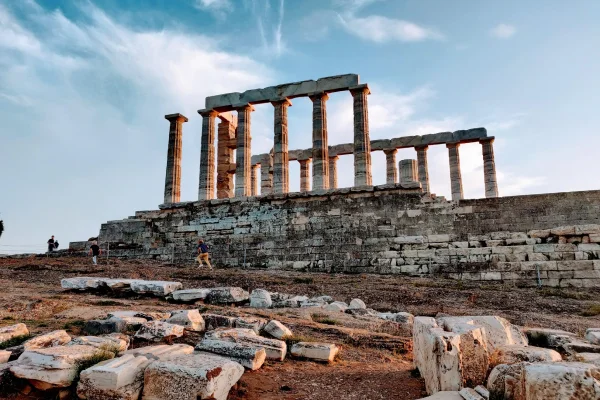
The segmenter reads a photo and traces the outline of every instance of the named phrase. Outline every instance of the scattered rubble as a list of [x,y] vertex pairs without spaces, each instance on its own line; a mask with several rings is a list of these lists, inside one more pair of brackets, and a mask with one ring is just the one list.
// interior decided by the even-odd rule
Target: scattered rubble
[[216,338],[212,339],[206,337],[196,345],[196,349],[225,356],[239,363],[246,368],[253,370],[259,369],[263,364],[266,359],[266,350],[262,347],[255,345],[242,342],[235,342],[231,341],[226,338]]
[[206,302],[210,304],[222,304],[243,303],[249,300],[249,293],[245,290],[241,288],[237,287],[221,287],[217,288],[212,288],[206,298]]
[[197,289],[185,289],[173,291],[171,294],[171,296],[174,301],[185,302],[193,302],[206,299],[211,290],[212,289],[199,288]]
[[172,312],[172,314],[165,322],[169,323],[183,326],[186,330],[199,332],[205,330],[205,324],[204,320],[198,311],[199,310],[180,310]]
[[284,341],[262,337],[257,335],[254,330],[250,329],[232,329],[218,330],[207,332],[203,339],[208,340],[222,340],[249,346],[252,347],[262,347],[266,352],[266,358],[270,360],[284,361],[287,351],[287,346]]
[[91,320],[86,322],[83,328],[83,331],[90,335],[98,335],[114,333],[121,333],[126,331],[127,327],[127,323],[125,320],[118,317],[113,317],[103,320]]

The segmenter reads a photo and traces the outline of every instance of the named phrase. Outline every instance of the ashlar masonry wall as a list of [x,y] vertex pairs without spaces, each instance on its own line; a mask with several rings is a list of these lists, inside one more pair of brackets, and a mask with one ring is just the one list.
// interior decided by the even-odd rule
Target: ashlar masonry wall
[[357,188],[180,203],[156,211],[142,211],[126,220],[112,221],[102,225],[99,240],[103,248],[110,244],[111,256],[154,258],[177,262],[192,262],[198,237],[209,243],[213,262],[222,267],[266,268],[332,272],[428,275],[474,280],[507,281],[521,285],[600,287],[600,191],[577,192],[467,200],[452,202],[397,185],[386,185],[368,188]]

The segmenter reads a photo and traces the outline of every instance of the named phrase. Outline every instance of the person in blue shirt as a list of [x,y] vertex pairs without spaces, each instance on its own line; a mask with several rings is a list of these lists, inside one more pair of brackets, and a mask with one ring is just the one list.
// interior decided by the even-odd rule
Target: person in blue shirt
[[197,252],[198,256],[196,258],[196,262],[197,260],[199,264],[201,267],[205,261],[207,265],[211,271],[213,269],[211,264],[209,260],[209,251],[208,247],[201,238],[198,241]]

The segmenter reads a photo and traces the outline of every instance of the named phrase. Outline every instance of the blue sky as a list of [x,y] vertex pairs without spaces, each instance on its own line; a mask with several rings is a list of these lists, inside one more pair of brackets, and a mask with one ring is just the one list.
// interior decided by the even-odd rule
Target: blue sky
[[[497,138],[495,146],[500,195],[599,189],[595,174],[600,122],[600,2],[595,0],[467,1],[399,0],[179,0],[175,1],[121,0],[0,0],[0,165],[1,177],[0,215],[7,228],[0,241],[0,252],[42,250],[48,237],[54,233],[63,245],[97,235],[101,222],[132,216],[135,210],[155,209],[162,199],[169,127],[163,115],[180,111],[190,119],[184,126],[182,200],[197,199],[201,119],[196,110],[203,108],[205,96],[345,73],[356,73],[371,87],[370,110],[371,138],[384,138],[485,126]],[[351,95],[335,92],[328,101],[329,143],[333,144],[352,141]],[[483,177],[480,145],[473,144],[460,147],[465,197],[474,198],[483,196]],[[309,99],[295,99],[289,111],[290,148],[308,148],[311,143],[311,105]],[[252,115],[253,154],[267,152],[272,145],[272,106],[260,104]],[[429,150],[432,192],[450,197],[447,151],[442,145]],[[339,159],[339,186],[352,185],[352,156]],[[373,153],[374,183],[385,182],[384,154]],[[291,163],[291,189],[299,189],[297,163]],[[416,158],[413,150],[400,150],[397,158]]]

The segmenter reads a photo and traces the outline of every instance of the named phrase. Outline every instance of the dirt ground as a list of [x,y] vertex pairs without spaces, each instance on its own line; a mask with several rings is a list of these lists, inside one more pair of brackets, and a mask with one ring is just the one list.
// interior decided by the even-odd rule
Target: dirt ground
[[[143,311],[158,311],[192,307],[172,304],[164,300],[148,297],[111,297],[107,294],[78,293],[61,290],[60,278],[80,276],[174,280],[182,282],[185,288],[225,286],[240,286],[250,291],[259,287],[272,291],[308,296],[329,295],[335,299],[348,302],[353,298],[360,298],[371,308],[381,311],[406,311],[416,315],[434,316],[440,313],[455,315],[500,315],[519,325],[559,328],[582,334],[587,327],[600,327],[600,292],[589,289],[558,290],[547,288],[520,288],[498,284],[449,281],[437,279],[374,275],[321,274],[273,270],[218,269],[213,272],[188,266],[176,266],[149,261],[102,260],[99,266],[93,266],[88,258],[58,258],[33,257],[22,259],[0,258],[0,326],[23,322],[36,334],[65,328],[72,334],[79,334],[82,321],[105,316],[108,311],[131,309]],[[396,324],[373,318],[328,313],[317,309],[285,309],[257,310],[244,307],[221,307],[196,304],[201,311],[242,315],[254,315],[278,319],[291,328],[294,334],[312,340],[333,342],[342,347],[340,358],[330,365],[289,359],[282,363],[268,361],[259,371],[247,372],[230,394],[230,399],[290,399],[417,399],[425,396],[424,385],[420,377],[412,375],[411,334],[399,328]],[[198,340],[198,335],[190,335],[179,340],[194,345]],[[27,399],[35,397],[19,394],[12,398]]]

